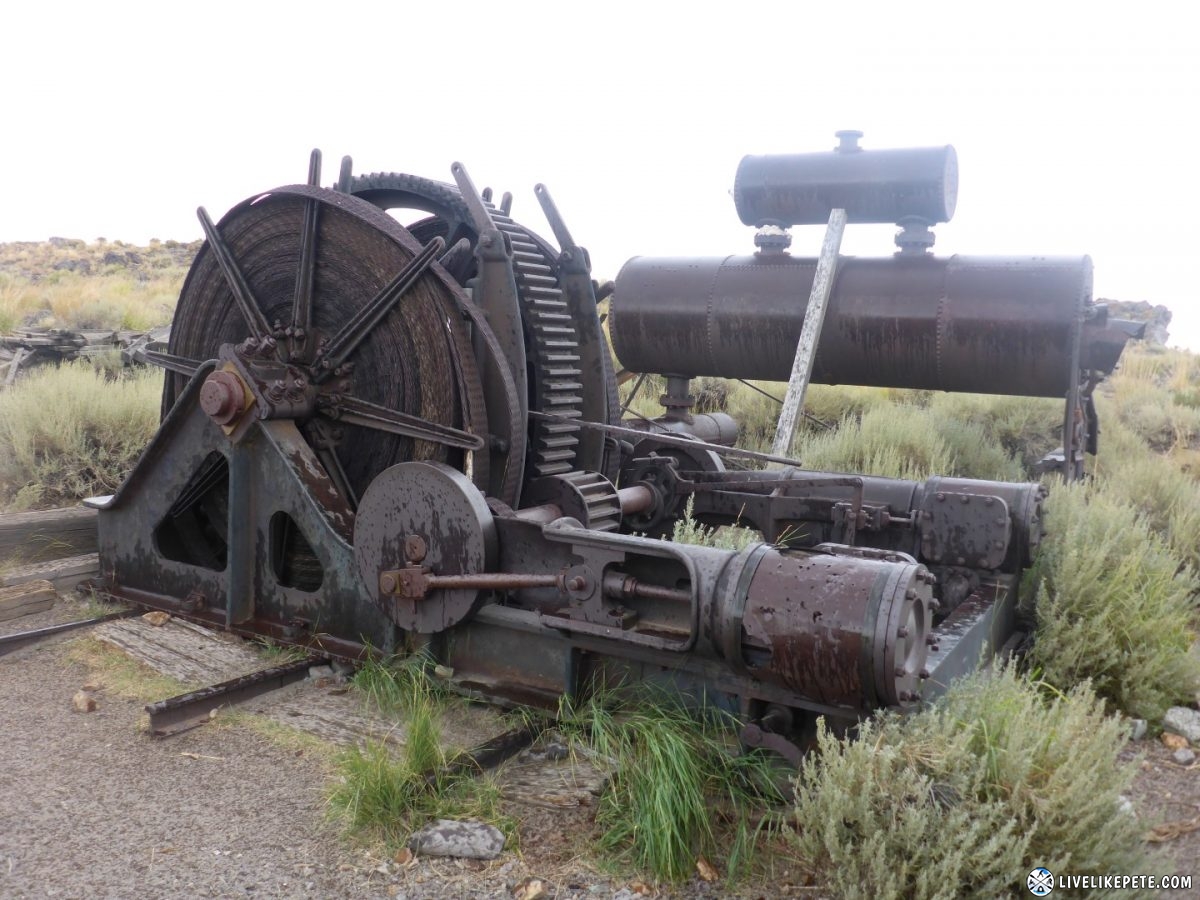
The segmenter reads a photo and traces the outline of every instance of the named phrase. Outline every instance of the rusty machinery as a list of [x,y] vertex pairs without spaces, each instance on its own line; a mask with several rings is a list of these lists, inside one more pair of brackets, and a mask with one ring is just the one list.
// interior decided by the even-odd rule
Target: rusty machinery
[[[788,254],[786,229],[845,207],[851,220],[901,222],[901,252],[889,259],[848,259],[841,264],[815,366],[815,380],[1067,398],[1064,467],[1093,434],[1086,392],[1115,362],[1127,335],[1091,302],[1088,259],[933,257],[928,226],[953,213],[956,176],[953,150],[861,151],[854,147],[829,154],[745,158],[734,193],[743,222],[760,227],[757,254],[713,260],[635,258],[620,271],[611,303],[611,335],[624,368],[668,375],[667,412],[656,424],[624,423],[587,252],[574,241],[543,185],[534,189],[556,241],[552,244],[511,218],[511,197],[477,191],[461,164],[452,165],[453,186],[401,173],[354,176],[347,158],[335,189],[320,188],[320,155],[314,152],[307,182],[248,198],[215,223],[200,209],[206,239],[182,289],[168,347],[146,354],[166,370],[161,428],[116,495],[98,500],[103,592],[241,634],[263,636],[347,658],[424,646],[451,670],[457,687],[474,696],[549,705],[592,684],[650,679],[713,698],[741,713],[745,740],[794,753],[788,734],[804,712],[854,716],[876,707],[916,705],[1013,638],[1017,584],[1041,537],[1042,486],[946,478],[911,481],[806,470],[786,459],[764,469],[726,463],[762,455],[730,447],[737,429],[730,417],[693,415],[686,389],[693,376],[785,378],[814,264]],[[756,527],[765,539],[738,553],[662,541],[689,501],[700,521]],[[406,228],[389,209],[421,211]]]

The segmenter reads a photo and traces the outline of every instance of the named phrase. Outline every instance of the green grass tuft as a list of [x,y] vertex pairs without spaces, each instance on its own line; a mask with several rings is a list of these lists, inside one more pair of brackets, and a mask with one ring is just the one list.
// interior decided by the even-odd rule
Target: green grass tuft
[[336,762],[338,777],[328,797],[330,810],[352,831],[398,846],[414,831],[435,818],[474,819],[492,823],[509,835],[515,835],[517,823],[500,809],[500,790],[488,775],[446,772],[447,758],[439,722],[447,704],[444,688],[430,677],[426,657],[418,653],[402,661],[369,661],[355,676],[354,685],[379,710],[403,714],[404,740],[399,752],[387,741],[372,741],[341,753]]
[[359,667],[352,680],[352,685],[374,709],[386,714],[404,713],[429,708],[442,712],[453,698],[446,686],[430,675],[434,664],[431,656],[423,652],[416,652],[407,656],[386,658],[373,655]]
[[668,881],[681,881],[694,874],[700,856],[714,863],[734,880],[752,865],[758,837],[751,821],[785,801],[777,782],[775,762],[767,755],[739,753],[730,717],[713,711],[702,717],[680,706],[678,699],[641,692],[621,699],[607,692],[575,709],[564,699],[557,726],[566,735],[587,744],[598,757],[613,762],[613,774],[600,802],[596,820],[601,831],[597,848],[640,871]]
[[671,537],[672,542],[727,550],[740,551],[754,543],[761,542],[762,536],[757,530],[738,526],[725,526],[718,528],[709,528],[693,518],[694,497],[689,497],[683,516],[676,520]]

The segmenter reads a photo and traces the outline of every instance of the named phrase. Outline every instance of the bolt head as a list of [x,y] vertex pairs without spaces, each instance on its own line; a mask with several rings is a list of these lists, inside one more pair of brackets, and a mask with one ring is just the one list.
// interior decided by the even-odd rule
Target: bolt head
[[391,594],[395,592],[397,585],[395,576],[389,573],[385,573],[380,576],[379,583],[380,592],[386,594]]
[[426,542],[422,536],[414,534],[405,536],[405,556],[408,561],[414,563],[423,561],[427,554],[428,550]]
[[240,378],[232,372],[222,370],[211,373],[201,387],[199,401],[202,410],[219,425],[226,425],[235,420],[242,410],[245,395],[243,384]]

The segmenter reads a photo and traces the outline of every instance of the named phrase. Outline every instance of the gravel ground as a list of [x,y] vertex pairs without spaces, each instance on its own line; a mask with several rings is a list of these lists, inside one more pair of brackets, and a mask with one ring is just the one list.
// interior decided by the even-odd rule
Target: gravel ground
[[140,705],[98,693],[99,709],[86,715],[72,711],[71,698],[90,677],[84,666],[65,661],[62,643],[2,658],[0,668],[5,700],[0,710],[0,793],[6,798],[0,811],[0,895],[7,897],[367,897],[388,895],[365,877],[329,828],[322,826],[322,762],[304,753],[284,752],[248,729],[202,728],[169,741],[151,742],[142,730]]
[[[589,809],[552,810],[523,807],[508,810],[521,820],[521,850],[507,850],[493,862],[418,858],[406,866],[346,842],[325,815],[324,797],[329,777],[329,755],[304,744],[276,741],[244,725],[206,726],[163,741],[151,741],[144,728],[143,704],[100,689],[94,692],[99,708],[86,714],[72,710],[72,697],[85,685],[104,681],[67,653],[73,641],[86,640],[76,632],[0,658],[0,736],[0,898],[51,897],[149,898],[212,897],[430,898],[510,897],[531,877],[544,881],[546,898],[637,898],[638,882],[607,879],[577,858],[591,827]],[[720,887],[697,880],[696,884],[657,897],[723,897]],[[20,620],[25,629],[71,618],[61,603],[54,611]]]

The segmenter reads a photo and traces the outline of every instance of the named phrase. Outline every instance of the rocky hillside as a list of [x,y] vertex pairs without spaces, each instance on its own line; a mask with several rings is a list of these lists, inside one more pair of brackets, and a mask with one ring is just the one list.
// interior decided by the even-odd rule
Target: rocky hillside
[[182,281],[201,242],[153,241],[146,247],[101,239],[92,242],[52,237],[49,241],[0,243],[0,335],[24,328],[43,329],[141,331],[169,323]]
[[144,275],[171,270],[188,269],[201,241],[188,242],[151,240],[147,247],[99,238],[89,243],[78,239],[51,237],[48,241],[0,243],[0,274],[27,280],[35,283],[58,277],[63,273],[82,275],[102,275],[125,271]]

